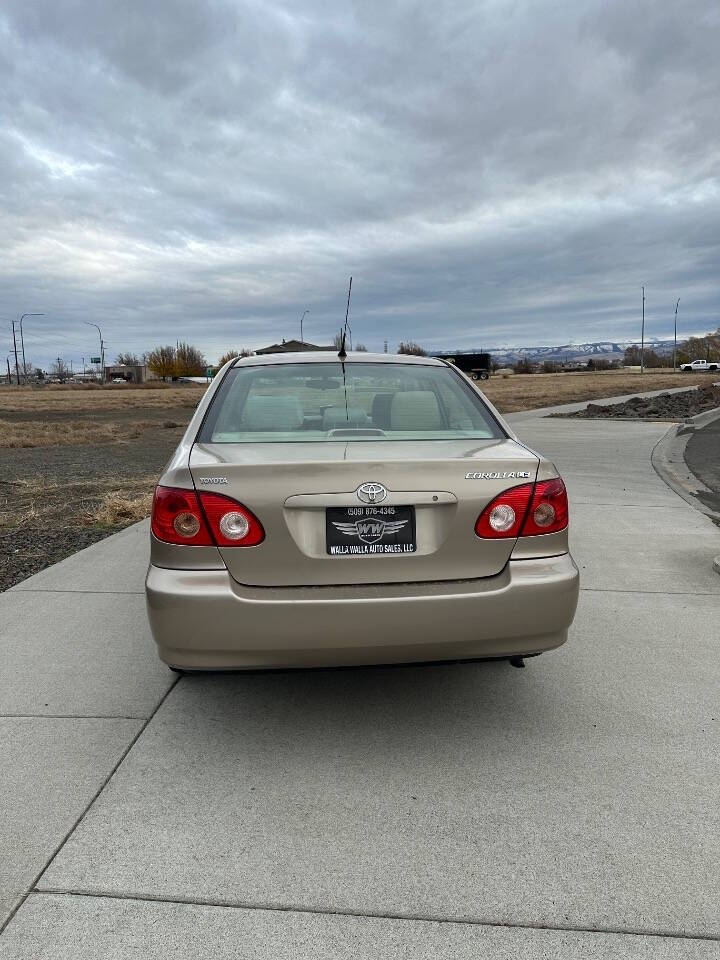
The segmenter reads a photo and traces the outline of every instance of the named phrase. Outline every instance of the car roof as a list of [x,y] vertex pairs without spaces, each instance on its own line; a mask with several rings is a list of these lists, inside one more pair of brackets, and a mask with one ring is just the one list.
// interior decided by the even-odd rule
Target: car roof
[[[309,364],[335,362],[339,363],[340,359],[337,352],[314,352],[281,353],[256,355],[235,360],[233,366],[241,366],[298,363]],[[345,363],[377,363],[445,366],[445,362],[433,357],[402,354],[394,354],[359,352],[349,352],[345,359]]]

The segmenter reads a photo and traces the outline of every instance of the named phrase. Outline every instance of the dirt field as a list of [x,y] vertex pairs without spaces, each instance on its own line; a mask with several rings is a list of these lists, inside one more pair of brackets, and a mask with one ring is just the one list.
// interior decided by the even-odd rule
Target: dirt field
[[[203,392],[204,387],[159,385],[148,387],[127,386],[18,388],[0,386],[0,591],[77,550],[149,514],[153,484],[171,454]],[[626,394],[638,391],[707,383],[707,377],[648,372],[643,376],[634,373],[558,374],[494,378],[480,386],[503,413],[565,402]]]
[[678,393],[664,393],[649,398],[635,397],[623,403],[608,405],[589,403],[584,409],[568,414],[554,414],[550,416],[586,419],[628,419],[675,420],[689,418],[710,410],[720,408],[720,387],[712,385],[704,385],[697,390]]

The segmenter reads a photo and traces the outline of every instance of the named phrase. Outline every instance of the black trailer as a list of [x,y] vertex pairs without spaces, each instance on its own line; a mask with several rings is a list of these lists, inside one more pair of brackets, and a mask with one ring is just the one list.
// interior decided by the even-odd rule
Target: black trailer
[[457,352],[453,353],[439,353],[435,355],[438,357],[452,363],[459,369],[470,376],[473,380],[485,380],[489,378],[491,370],[491,357],[489,353],[478,353]]

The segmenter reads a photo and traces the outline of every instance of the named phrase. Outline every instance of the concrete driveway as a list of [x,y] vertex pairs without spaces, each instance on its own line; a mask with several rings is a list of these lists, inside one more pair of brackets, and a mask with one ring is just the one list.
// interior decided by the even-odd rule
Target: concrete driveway
[[0,801],[6,813],[0,826],[0,958],[125,959],[129,957],[423,958],[613,958],[720,958],[720,582],[711,561],[720,551],[720,531],[665,486],[652,469],[649,455],[668,425],[542,419],[534,413],[510,416],[522,438],[553,457],[568,481],[573,511],[573,552],[583,574],[581,602],[569,644],[516,670],[503,663],[183,678],[180,683],[156,661],[145,621],[142,582],[147,559],[146,524],[135,526],[39,574],[1,596]]

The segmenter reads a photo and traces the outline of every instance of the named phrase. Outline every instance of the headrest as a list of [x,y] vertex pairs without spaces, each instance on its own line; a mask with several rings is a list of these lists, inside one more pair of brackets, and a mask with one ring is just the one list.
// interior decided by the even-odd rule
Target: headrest
[[442,429],[442,421],[436,395],[431,391],[408,391],[395,393],[392,402],[390,418],[391,430],[398,431],[430,431]]

